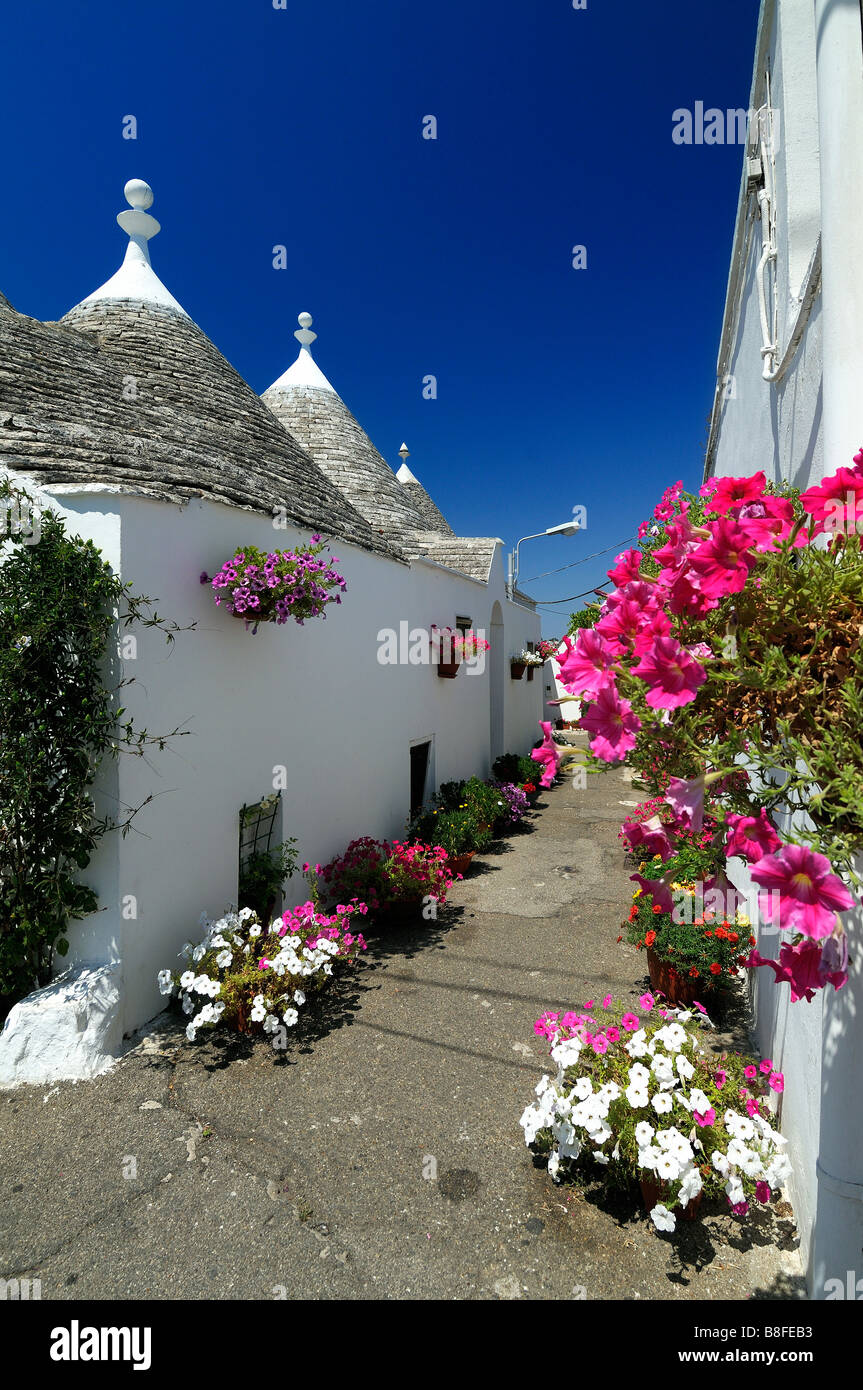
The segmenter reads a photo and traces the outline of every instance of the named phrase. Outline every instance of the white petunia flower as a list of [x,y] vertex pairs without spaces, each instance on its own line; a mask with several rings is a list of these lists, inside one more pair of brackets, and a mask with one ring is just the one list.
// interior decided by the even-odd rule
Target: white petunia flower
[[730,1172],[731,1166],[729,1159],[720,1150],[716,1149],[712,1155],[712,1162],[715,1169],[723,1176],[727,1176]]
[[625,1046],[625,1051],[633,1058],[642,1057],[647,1054],[646,1033],[645,1029],[640,1029],[632,1034]]
[[695,1068],[688,1058],[681,1053],[676,1057],[675,1066],[678,1074],[682,1080],[687,1081],[691,1079],[695,1073]]
[[219,968],[224,969],[230,967],[233,959],[233,955],[230,949],[226,949],[219,954],[216,958],[216,963]]
[[296,990],[293,996],[294,1001],[299,1007],[306,1002],[306,994],[301,990]]
[[630,1084],[625,1093],[626,1099],[632,1109],[638,1109],[645,1108],[649,1102],[648,1090]]
[[159,990],[162,995],[169,995],[173,993],[174,986],[171,971],[167,969],[158,972],[158,980]]
[[559,1176],[561,1165],[561,1161],[560,1156],[556,1150],[552,1150],[548,1160],[547,1166],[549,1174],[555,1182],[559,1181]]
[[666,1092],[661,1092],[653,1097],[652,1103],[655,1110],[658,1115],[670,1113],[672,1109],[672,1097]]
[[650,1144],[654,1136],[655,1130],[646,1120],[638,1123],[635,1128],[635,1135],[636,1141],[639,1147],[644,1147]]
[[650,1213],[651,1218],[657,1230],[661,1231],[670,1232],[674,1231],[676,1227],[676,1219],[673,1213],[668,1210],[662,1203],[654,1207]]
[[192,1021],[186,1026],[186,1035],[189,1040],[193,1042],[196,1040],[196,1030]]
[[194,1002],[189,994],[184,994],[182,998],[182,1008],[184,1013],[188,1015],[193,1013],[195,1009],[195,1005]]
[[291,1027],[296,1025],[299,1016],[297,1010],[288,1008],[283,1015],[283,1020],[286,1026]]
[[670,1153],[666,1153],[661,1154],[656,1164],[656,1173],[662,1179],[668,1181],[673,1181],[677,1179],[680,1173],[680,1166],[675,1157]]
[[680,1188],[679,1199],[684,1208],[702,1189],[702,1180],[701,1175],[697,1167],[691,1167],[683,1174]]
[[654,1172],[657,1163],[662,1156],[660,1150],[652,1145],[646,1145],[639,1148],[638,1157],[638,1165]]

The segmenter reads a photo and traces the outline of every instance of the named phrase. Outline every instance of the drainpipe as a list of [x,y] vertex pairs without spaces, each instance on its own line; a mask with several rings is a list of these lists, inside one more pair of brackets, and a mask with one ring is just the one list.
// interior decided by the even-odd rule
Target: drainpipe
[[[860,219],[863,206],[863,39],[860,0],[815,0],[822,236],[823,367],[823,432],[825,473],[849,465],[863,438],[863,259],[860,252]],[[811,1274],[811,1298],[825,1299],[827,1281],[863,1278],[863,1095],[860,1078],[860,1060],[863,1055],[863,909],[856,910],[846,920],[853,957],[848,984],[838,993],[828,986],[824,993],[818,1191]]]

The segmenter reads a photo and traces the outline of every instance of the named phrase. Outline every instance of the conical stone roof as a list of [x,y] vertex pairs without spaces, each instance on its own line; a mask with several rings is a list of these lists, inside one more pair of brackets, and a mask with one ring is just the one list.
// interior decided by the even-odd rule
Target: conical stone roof
[[262,395],[262,400],[300,445],[309,452],[323,471],[378,533],[400,547],[410,535],[430,529],[427,520],[419,513],[410,496],[398,481],[393,471],[312,358],[309,347],[317,335],[310,331],[311,315],[301,314],[302,329],[295,335],[302,343],[297,361]]
[[[283,507],[288,520],[302,528],[338,536],[369,549],[396,554],[297,443],[167,291],[162,294],[147,257],[145,266],[137,256],[100,289],[69,312],[59,324],[39,322],[16,313],[5,300],[0,313],[0,361],[4,375],[0,404],[0,460],[47,486],[84,485],[137,493],[178,503],[196,496],[269,514]],[[128,216],[146,217],[139,207]]]

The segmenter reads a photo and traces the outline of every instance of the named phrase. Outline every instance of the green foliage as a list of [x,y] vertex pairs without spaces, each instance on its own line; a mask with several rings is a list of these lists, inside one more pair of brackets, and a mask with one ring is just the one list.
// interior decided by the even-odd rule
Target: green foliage
[[569,625],[567,629],[567,635],[573,635],[581,629],[594,627],[600,616],[600,605],[596,603],[590,603],[581,610],[570,615]]
[[507,753],[497,758],[493,764],[492,771],[494,779],[501,782],[511,782],[517,785],[522,785],[528,781],[537,786],[538,778],[541,774],[540,766],[528,756]]
[[238,896],[240,908],[247,907],[255,912],[262,923],[268,924],[272,907],[286,879],[290,878],[297,868],[296,839],[291,839],[268,851],[253,851],[242,864],[239,880]]
[[[97,819],[90,789],[102,756],[122,748],[140,754],[149,742],[164,747],[165,737],[154,739],[125,722],[105,681],[106,647],[117,622],[124,628],[134,621],[161,628],[170,642],[173,631],[112,573],[93,542],[66,535],[63,520],[46,511],[33,544],[17,536],[8,537],[0,569],[0,694],[4,728],[0,741],[0,993],[17,999],[50,978],[54,952],[63,955],[68,951],[67,924],[97,909],[96,893],[78,881],[101,835],[115,823]],[[23,501],[28,495],[5,478],[0,480],[0,506]],[[118,828],[127,830],[135,810]]]
[[[732,923],[705,907],[705,900],[686,890],[686,885],[697,880],[672,878],[675,896],[674,913],[658,911],[649,895],[641,892],[635,897],[626,928],[627,940],[639,949],[651,948],[660,960],[666,962],[682,975],[710,986],[727,982],[729,976],[737,975],[750,946],[750,923],[740,911]],[[668,864],[660,868],[658,861],[648,869],[651,876],[668,870]]]

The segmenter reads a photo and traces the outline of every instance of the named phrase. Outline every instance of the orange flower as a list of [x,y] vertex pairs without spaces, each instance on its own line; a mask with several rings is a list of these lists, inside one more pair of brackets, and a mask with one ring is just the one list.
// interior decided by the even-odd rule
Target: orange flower
[[697,968],[693,967],[689,970],[690,977],[694,978],[698,978],[698,972]]
[[656,939],[656,931],[647,931],[645,938],[645,943],[647,947],[652,947]]

